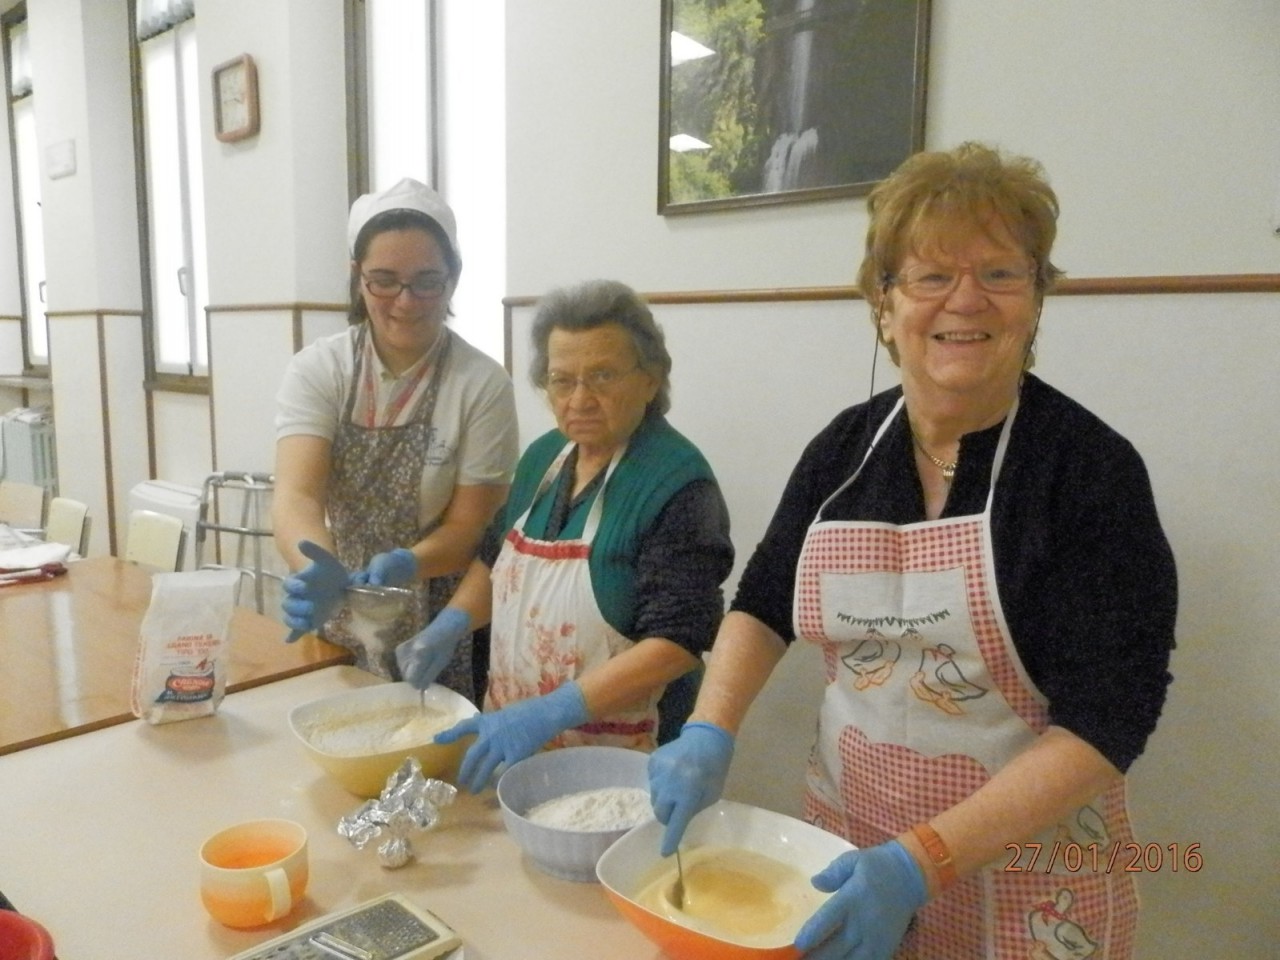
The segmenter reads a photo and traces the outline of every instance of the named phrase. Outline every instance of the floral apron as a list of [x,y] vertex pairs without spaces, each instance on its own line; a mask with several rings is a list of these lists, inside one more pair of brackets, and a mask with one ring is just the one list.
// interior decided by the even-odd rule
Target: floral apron
[[[352,422],[357,392],[364,371],[366,325],[356,338],[354,371],[333,445],[328,514],[340,561],[350,570],[363,569],[375,554],[420,541],[439,524],[438,520],[421,527],[418,519],[422,476],[431,452],[434,430],[431,423],[442,376],[446,369],[453,336],[447,328],[429,382],[408,422],[393,427],[367,427]],[[347,605],[325,625],[325,638],[352,650],[358,666],[385,678],[400,679],[394,653],[396,646],[419,631],[450,598],[461,576],[452,574],[412,585],[413,600],[393,623],[371,631],[357,628]],[[470,643],[469,635],[437,681],[473,700]]]
[[[991,486],[983,514],[899,526],[883,523],[822,520],[822,510],[857,478],[862,466],[824,503],[807,534],[798,565],[794,612],[796,634],[822,646],[827,681],[807,777],[805,818],[861,846],[877,845],[944,811],[977,790],[1048,727],[1047,702],[1031,682],[1010,639],[996,588],[990,521],[993,496],[1017,406],[1005,421],[992,468]],[[1121,869],[1107,870],[1113,845],[1132,842],[1123,780],[1037,839],[1043,845],[1033,865],[1029,843],[946,891],[920,910],[895,956],[901,960],[1070,960],[1131,958],[1137,911],[1134,881]],[[873,437],[863,465],[903,406],[901,399]]]
[[[630,648],[634,643],[611,626],[601,612],[590,580],[589,555],[601,520],[608,481],[624,452],[618,450],[590,507],[580,540],[537,540],[521,532],[534,505],[557,478],[574,444],[568,443],[548,469],[527,509],[508,534],[492,571],[493,593],[489,682],[484,709],[493,711],[515,702],[543,695]],[[606,745],[652,750],[656,743],[658,694],[654,694],[644,706],[600,719],[562,733],[549,746]]]

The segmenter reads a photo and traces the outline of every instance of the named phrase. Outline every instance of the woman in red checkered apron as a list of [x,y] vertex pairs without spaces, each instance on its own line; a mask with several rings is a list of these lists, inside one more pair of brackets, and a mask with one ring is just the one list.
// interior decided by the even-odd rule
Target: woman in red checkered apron
[[680,737],[654,754],[649,768],[655,813],[666,826],[662,852],[671,853],[692,816],[720,795],[740,721],[791,640],[798,636],[822,646],[826,682],[804,796],[804,816],[857,845],[813,879],[831,898],[800,928],[795,944],[811,958],[954,960],[1123,960],[1132,956],[1137,913],[1123,773],[1141,751],[1163,705],[1176,605],[1176,577],[1142,460],[1126,441],[1086,410],[1027,371],[1044,293],[1058,273],[1049,261],[1057,203],[1035,162],[968,143],[948,153],[918,154],[871,194],[867,257],[860,276],[880,337],[902,372],[902,384],[840,414],[805,450],[717,638],[698,704]]

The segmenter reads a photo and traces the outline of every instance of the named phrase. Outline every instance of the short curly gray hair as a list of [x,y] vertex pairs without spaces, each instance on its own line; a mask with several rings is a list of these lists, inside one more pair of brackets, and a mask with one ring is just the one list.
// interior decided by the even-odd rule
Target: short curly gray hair
[[645,301],[629,286],[617,281],[598,279],[551,291],[539,301],[531,332],[533,352],[529,370],[531,380],[539,389],[546,386],[549,366],[548,345],[552,330],[583,331],[614,323],[624,328],[632,341],[640,367],[660,381],[659,389],[646,408],[646,416],[666,414],[670,408],[670,385],[671,357],[666,347],[664,334]]

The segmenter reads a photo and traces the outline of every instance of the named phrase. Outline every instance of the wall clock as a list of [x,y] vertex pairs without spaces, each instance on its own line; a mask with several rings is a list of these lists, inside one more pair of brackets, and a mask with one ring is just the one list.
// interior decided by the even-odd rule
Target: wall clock
[[256,66],[251,56],[245,54],[217,66],[212,71],[214,98],[213,102],[215,134],[219,141],[228,142],[238,141],[257,134],[260,128],[259,99]]

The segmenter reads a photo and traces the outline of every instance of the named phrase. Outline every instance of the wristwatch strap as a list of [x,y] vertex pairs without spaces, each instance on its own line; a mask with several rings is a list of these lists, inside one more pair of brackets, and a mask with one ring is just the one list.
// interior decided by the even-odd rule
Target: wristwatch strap
[[941,837],[927,822],[921,822],[911,828],[913,834],[921,844],[938,873],[940,890],[945,889],[955,883],[958,878],[950,851]]

